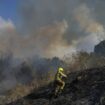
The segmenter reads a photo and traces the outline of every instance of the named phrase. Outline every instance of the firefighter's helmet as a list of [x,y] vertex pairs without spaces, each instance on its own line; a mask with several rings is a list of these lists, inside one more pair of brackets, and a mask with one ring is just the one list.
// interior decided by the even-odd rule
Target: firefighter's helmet
[[58,71],[61,72],[65,71],[64,70],[62,67],[59,67]]

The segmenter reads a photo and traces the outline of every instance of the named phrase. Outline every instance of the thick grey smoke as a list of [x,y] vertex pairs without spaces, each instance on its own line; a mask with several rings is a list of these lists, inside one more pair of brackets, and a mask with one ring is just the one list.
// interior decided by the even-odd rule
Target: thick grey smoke
[[104,17],[105,17],[103,11],[105,7],[104,6],[105,2],[102,0],[23,0],[20,5],[18,10],[20,17],[19,29],[15,26],[13,22],[9,20],[4,20],[1,16],[0,21],[1,25],[0,26],[0,51],[4,52],[10,50],[13,52],[15,57],[28,57],[36,55],[40,55],[45,57],[49,57],[56,56],[62,57],[62,56],[72,52],[73,51],[80,50],[82,49],[88,51],[92,51],[95,44],[96,44],[101,40],[103,40],[105,36],[104,33],[104,29],[105,25],[103,16]]
[[[74,49],[72,48],[73,46],[75,51],[75,48],[80,50],[81,49],[88,51],[92,51],[95,44],[96,44],[101,40],[104,38],[104,24],[101,23],[103,22],[98,21],[97,16],[96,18],[97,14],[100,21],[100,15],[99,17],[98,12],[100,12],[100,10],[99,7],[101,8],[100,4],[104,3],[103,0],[102,1],[94,0],[93,1],[89,0],[74,0],[76,1],[70,0],[29,0],[24,0],[22,6],[21,11],[23,26],[26,30],[26,33],[30,33],[28,34],[37,36],[38,34],[34,34],[35,32],[40,30],[40,28],[50,25],[50,26],[56,22],[61,22],[64,20],[65,20],[68,26],[68,27],[65,32],[66,33],[61,34],[61,37],[57,37],[54,41],[53,38],[49,37],[51,33],[50,34],[48,30],[45,34],[47,34],[43,40],[43,34],[41,35],[42,37],[41,43],[38,44],[44,44],[44,39],[47,39],[47,44],[53,44],[53,46],[54,46],[61,45],[62,47],[60,40],[59,42],[59,38],[62,39],[62,43],[65,43],[65,46],[63,46],[64,49],[60,51],[62,52],[65,48],[65,50],[70,49],[69,52]],[[49,54],[51,50],[54,52],[54,49],[61,49],[61,47],[57,46],[59,47],[54,47],[50,50],[48,46],[48,52]],[[58,35],[53,33],[52,32],[52,36],[55,37]],[[56,45],[55,41],[58,42],[57,45]],[[48,42],[51,41],[51,43]],[[99,10],[99,11],[95,11],[98,10]],[[43,52],[42,49],[41,51]],[[104,8],[103,6],[102,8]],[[43,31],[41,32],[43,33]],[[88,43],[88,47],[87,45]],[[66,54],[65,52],[64,54]],[[99,2],[99,5],[98,4]],[[91,39],[92,38],[94,39]],[[59,54],[59,51],[58,52]]]

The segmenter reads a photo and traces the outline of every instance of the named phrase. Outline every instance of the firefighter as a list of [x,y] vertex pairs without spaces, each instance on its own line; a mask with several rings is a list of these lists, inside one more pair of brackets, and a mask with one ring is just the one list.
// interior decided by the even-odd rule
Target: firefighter
[[55,95],[56,97],[59,92],[61,93],[63,91],[65,84],[65,80],[64,82],[63,78],[67,78],[67,76],[68,75],[64,74],[64,69],[60,67],[59,69],[58,67],[58,70],[55,76],[55,87],[56,85],[55,90]]

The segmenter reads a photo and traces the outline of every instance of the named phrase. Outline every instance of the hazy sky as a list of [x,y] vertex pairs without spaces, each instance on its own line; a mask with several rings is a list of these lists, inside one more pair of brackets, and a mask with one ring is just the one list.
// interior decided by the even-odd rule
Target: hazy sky
[[11,19],[14,23],[19,19],[18,10],[18,8],[19,4],[20,6],[21,0],[0,0],[0,16],[5,19]]

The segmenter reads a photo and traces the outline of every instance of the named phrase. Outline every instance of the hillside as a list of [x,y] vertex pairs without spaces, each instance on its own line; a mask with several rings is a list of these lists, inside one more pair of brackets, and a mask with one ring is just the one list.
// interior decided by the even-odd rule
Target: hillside
[[102,41],[94,47],[94,53],[100,55],[105,56],[105,40]]
[[105,105],[105,67],[101,67],[103,68],[98,68],[90,69],[82,71],[75,72],[68,75],[68,79],[66,81],[66,86],[62,94],[62,95],[57,98],[50,99],[50,95],[51,85],[47,86],[35,91],[27,96],[14,102],[5,105]]

